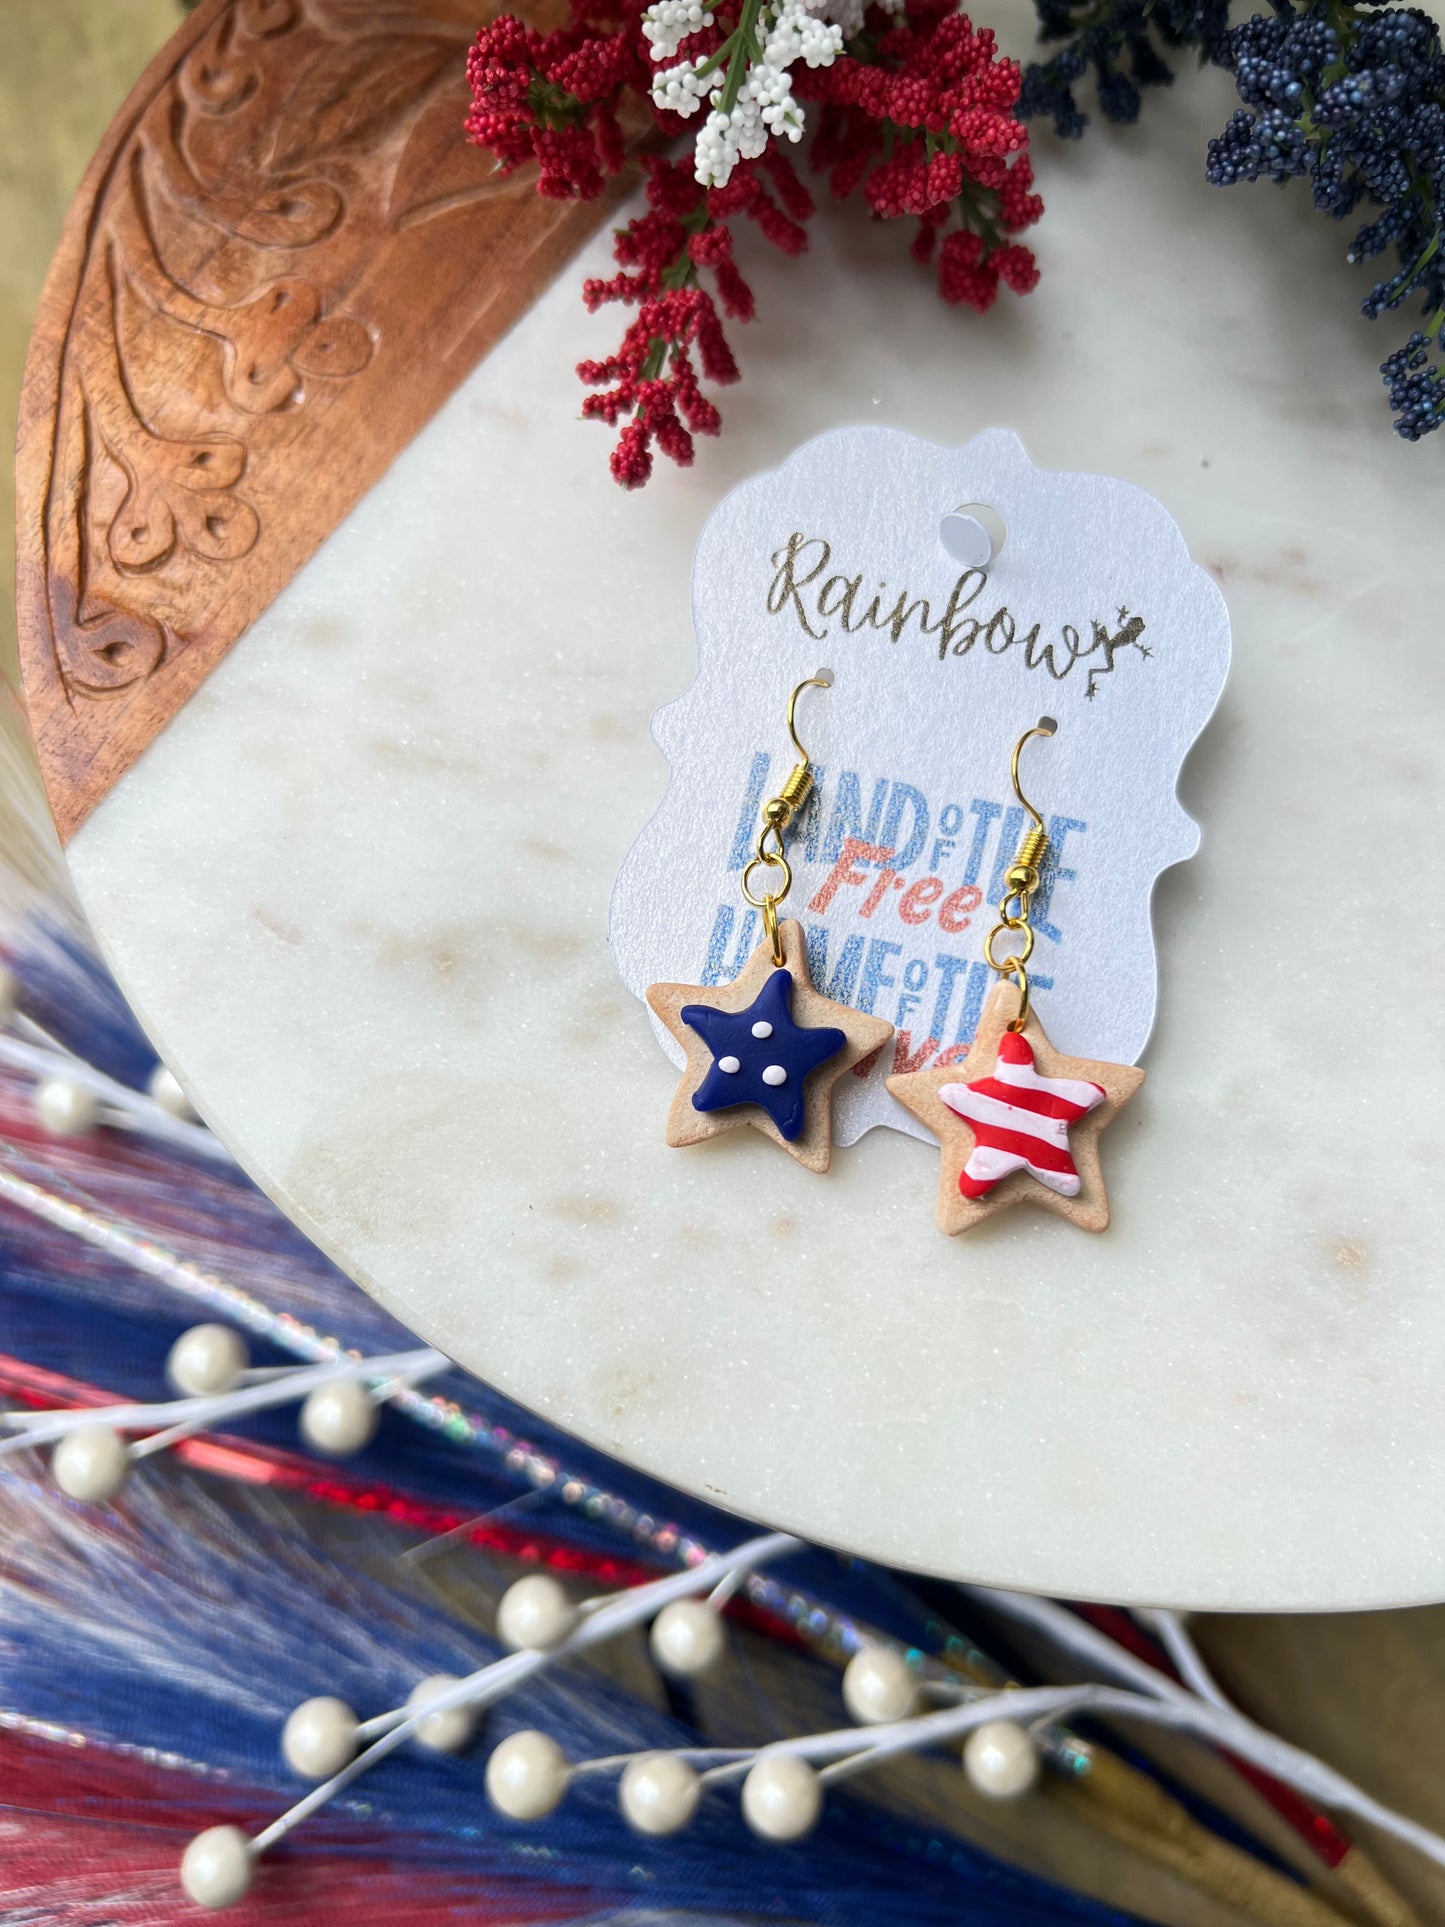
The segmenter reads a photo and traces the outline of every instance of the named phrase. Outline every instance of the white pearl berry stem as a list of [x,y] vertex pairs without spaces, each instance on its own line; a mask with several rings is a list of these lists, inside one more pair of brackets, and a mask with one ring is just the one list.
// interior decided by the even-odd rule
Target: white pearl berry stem
[[360,1723],[353,1709],[338,1697],[323,1695],[301,1702],[287,1719],[281,1736],[281,1752],[288,1766],[303,1778],[318,1781],[328,1779],[342,1768],[356,1753]]
[[[1181,1704],[1167,1705],[1121,1688],[1083,1684],[1075,1687],[1013,1688],[982,1694],[977,1700],[872,1729],[865,1740],[857,1727],[806,1736],[736,1755],[699,1776],[702,1788],[743,1777],[745,1817],[764,1838],[798,1838],[811,1825],[809,1779],[780,1764],[788,1759],[805,1765],[821,1789],[894,1757],[965,1737],[965,1768],[974,1784],[997,1799],[1015,1797],[1033,1783],[1038,1763],[1032,1729],[1071,1714],[1090,1712],[1139,1719],[1236,1747],[1311,1796],[1375,1821],[1445,1865],[1445,1840],[1377,1803],[1311,1756],[1252,1727],[1243,1717],[1223,1718],[1216,1706],[1180,1694]],[[615,1759],[576,1763],[573,1778],[620,1763]],[[709,1755],[684,1751],[678,1757],[700,1761]]]
[[1183,1616],[1166,1609],[1135,1609],[1135,1617],[1152,1630],[1164,1646],[1186,1686],[1201,1698],[1230,1714],[1238,1712],[1210,1674],[1188,1631]]
[[100,1107],[97,1096],[84,1085],[65,1075],[59,1075],[42,1080],[33,1093],[33,1106],[37,1119],[46,1131],[55,1137],[80,1137],[88,1135],[98,1122]]
[[1035,1785],[1039,1772],[1039,1757],[1036,1744],[1024,1728],[1010,1719],[993,1719],[977,1727],[968,1736],[963,1749],[963,1765],[968,1778],[975,1790],[989,1799],[1010,1800],[1021,1796]]
[[845,1706],[851,1718],[863,1725],[876,1725],[906,1719],[916,1710],[920,1697],[920,1679],[904,1655],[895,1648],[877,1645],[865,1647],[853,1656],[843,1674],[842,1691]]
[[[794,1754],[814,1765],[825,1762],[818,1777],[827,1785],[872,1767],[890,1758],[963,1737],[976,1727],[1003,1716],[1030,1725],[1086,1706],[1090,1711],[1101,1705],[1110,1711],[1140,1707],[1146,1718],[1153,1708],[1133,1695],[1089,1685],[1005,1690],[987,1694],[971,1702],[864,1729],[852,1726],[775,1743],[763,1750],[772,1755]],[[704,1773],[705,1784],[721,1783],[746,1773],[756,1753]]]
[[666,1837],[684,1829],[694,1816],[703,1789],[696,1769],[677,1753],[661,1751],[640,1755],[627,1763],[619,1783],[619,1806],[624,1818],[637,1832],[650,1837]]
[[197,1115],[181,1085],[169,1068],[162,1063],[157,1065],[148,1082],[147,1091],[153,1102],[172,1117],[193,1123],[197,1122]]
[[217,1396],[232,1389],[249,1365],[249,1351],[243,1336],[231,1326],[214,1323],[204,1323],[189,1328],[176,1340],[167,1357],[166,1374],[169,1381],[181,1395],[199,1397]]
[[824,1790],[819,1774],[800,1753],[769,1749],[759,1753],[744,1778],[741,1801],[743,1817],[753,1832],[766,1840],[783,1843],[799,1840],[812,1830],[821,1814]]
[[[0,1062],[36,1077],[37,1089],[33,1100],[39,1112],[41,1089],[48,1083],[61,1083],[84,1095],[91,1109],[91,1125],[99,1108],[104,1106],[106,1122],[176,1144],[219,1163],[233,1164],[230,1154],[204,1125],[173,1113],[153,1096],[119,1082],[65,1049],[36,1026],[24,1025],[30,1036],[44,1041],[31,1042],[9,1033],[0,1035]],[[54,1123],[42,1114],[42,1122],[57,1135],[75,1135],[85,1128],[70,1121],[57,1110]]]
[[365,1448],[375,1436],[380,1420],[379,1405],[365,1385],[352,1376],[317,1386],[307,1395],[301,1406],[299,1428],[304,1441],[314,1450],[331,1457],[342,1458],[352,1456]]
[[[653,1617],[666,1602],[714,1587],[737,1570],[751,1571],[798,1548],[800,1541],[791,1535],[774,1533],[748,1541],[728,1552],[710,1555],[691,1568],[612,1596],[580,1620],[563,1644],[549,1652],[518,1651],[493,1662],[420,1706],[402,1714],[331,1778],[316,1787],[253,1838],[250,1850],[258,1855],[279,1842],[355,1780],[406,1741],[425,1717],[462,1705],[478,1710],[504,1697],[562,1656],[602,1644]],[[378,1731],[385,1719],[369,1722],[366,1730]]]
[[513,1650],[548,1651],[560,1645],[578,1624],[579,1612],[577,1606],[556,1579],[546,1573],[532,1573],[519,1578],[503,1594],[497,1609],[497,1633],[503,1644]]
[[[378,1394],[384,1397],[393,1387],[413,1385],[450,1367],[444,1355],[429,1348],[365,1359],[335,1358],[240,1387],[214,1398],[192,1398],[148,1405],[119,1405],[115,1407],[0,1413],[0,1425],[15,1429],[17,1436],[0,1441],[0,1455],[61,1438],[82,1427],[100,1420],[121,1432],[145,1432],[164,1426],[167,1440],[254,1411],[295,1402],[318,1386],[351,1379],[375,1382]],[[158,1433],[133,1448],[138,1456],[157,1448]]]
[[98,1503],[108,1501],[119,1492],[131,1467],[132,1453],[118,1431],[108,1425],[92,1423],[75,1429],[61,1440],[52,1456],[50,1471],[56,1485],[68,1496],[83,1502]]
[[727,1635],[720,1611],[702,1600],[689,1598],[672,1602],[659,1613],[650,1631],[649,1644],[654,1661],[662,1672],[673,1678],[701,1677],[719,1664],[726,1650]]
[[[859,1729],[851,1728],[779,1743],[769,1750],[795,1752],[811,1761],[833,1760],[818,1776],[829,1785],[896,1756],[959,1737],[993,1720],[1007,1719],[1029,1728],[1074,1714],[1092,1713],[1138,1720],[1189,1733],[1234,1750],[1318,1803],[1354,1814],[1414,1846],[1436,1864],[1445,1866],[1445,1839],[1388,1808],[1316,1758],[1254,1726],[1252,1722],[1197,1699],[1118,1648],[1118,1659],[1130,1661],[1171,1691],[1168,1699],[1140,1690],[1094,1685],[1003,1690],[970,1702],[869,1731],[863,1747]],[[1072,1621],[1065,1609],[1030,1596],[1008,1595],[1009,1605],[1038,1623],[1046,1612]],[[737,1776],[739,1764],[714,1769],[703,1776],[705,1785]]]
[[[1144,1720],[1228,1745],[1313,1798],[1369,1819],[1445,1866],[1445,1840],[1382,1805],[1317,1760],[1210,1703],[1196,1699],[1148,1667],[1139,1666],[1167,1699],[1142,1691],[1095,1685],[1003,1690],[985,1693],[970,1701],[861,1732],[856,1726],[731,1755],[699,1776],[701,1787],[751,1774],[765,1754],[771,1762],[791,1755],[813,1769],[819,1761],[832,1762],[815,1774],[821,1788],[898,1755],[963,1737],[993,1721],[1006,1720],[1030,1731],[1081,1711]],[[732,1573],[750,1570],[795,1548],[799,1542],[784,1535],[769,1535],[722,1555],[712,1555],[692,1569],[602,1601],[554,1654],[518,1652],[492,1663],[416,1710],[367,1723],[371,1731],[392,1720],[391,1727],[330,1780],[320,1785],[245,1845],[252,1858],[276,1843],[414,1732],[421,1719],[452,1704],[480,1708],[516,1689],[561,1654],[580,1651],[643,1623],[671,1599],[726,1585]],[[620,1756],[567,1767],[568,1779],[629,1763],[634,1756]],[[1073,1617],[1046,1602],[1007,1597],[1010,1604]],[[690,1762],[719,1757],[720,1750],[681,1752]],[[772,1764],[754,1794],[755,1807],[776,1768]],[[1119,1661],[1139,1665],[1117,1648]]]
[[[1235,1751],[1322,1806],[1333,1807],[1369,1823],[1414,1847],[1437,1865],[1445,1865],[1445,1839],[1383,1804],[1320,1760],[1263,1729],[1228,1706],[1199,1699],[1055,1602],[974,1585],[965,1589],[983,1603],[1044,1633],[1055,1645],[1082,1658],[1092,1671],[1130,1683],[1135,1693],[1113,1692],[1112,1699],[1133,1703],[1138,1717],[1198,1734]],[[1177,1636],[1189,1639],[1181,1624]]]
[[197,1905],[211,1909],[226,1908],[245,1898],[251,1886],[254,1867],[253,1844],[238,1827],[219,1824],[192,1838],[185,1851],[180,1866],[180,1883],[187,1898]]
[[420,1709],[424,1713],[415,1726],[414,1735],[417,1744],[427,1750],[453,1754],[462,1752],[474,1739],[479,1723],[480,1713],[470,1705],[453,1705],[439,1711],[427,1711],[437,1699],[459,1683],[459,1675],[437,1674],[423,1679],[411,1691],[406,1702],[407,1713]]
[[[745,1768],[756,1756],[759,1748],[750,1746],[727,1748],[719,1747],[669,1748],[670,1755],[698,1766],[714,1762],[738,1763]],[[572,1763],[572,1778],[597,1775],[626,1767],[636,1760],[650,1757],[657,1749],[647,1748],[619,1754],[598,1757]]]
[[485,1790],[492,1805],[507,1818],[524,1821],[538,1820],[553,1812],[564,1796],[570,1776],[570,1764],[558,1743],[541,1731],[523,1730],[510,1735],[492,1750],[484,1773]]

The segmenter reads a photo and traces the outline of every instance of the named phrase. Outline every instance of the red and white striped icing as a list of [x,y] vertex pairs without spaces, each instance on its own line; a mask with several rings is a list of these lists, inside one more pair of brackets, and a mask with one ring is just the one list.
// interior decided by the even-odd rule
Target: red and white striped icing
[[1077,1196],[1082,1186],[1067,1140],[1070,1125],[1096,1107],[1107,1093],[1092,1081],[1045,1077],[1037,1071],[1032,1047],[1023,1035],[1006,1030],[1000,1040],[992,1072],[983,1078],[939,1087],[939,1099],[971,1125],[976,1142],[959,1178],[959,1189],[967,1199],[983,1197],[1002,1179],[1021,1168],[1052,1191],[1067,1197]]

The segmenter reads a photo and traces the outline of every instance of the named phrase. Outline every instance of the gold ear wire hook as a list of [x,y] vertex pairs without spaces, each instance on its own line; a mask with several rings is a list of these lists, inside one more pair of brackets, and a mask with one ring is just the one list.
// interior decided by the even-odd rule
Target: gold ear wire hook
[[780,832],[806,804],[813,790],[814,782],[809,755],[799,738],[796,725],[796,706],[802,691],[809,687],[829,688],[832,684],[831,673],[821,671],[799,683],[792,692],[787,707],[787,728],[799,760],[782,785],[777,795],[764,805],[764,823]]
[[[1020,754],[1026,743],[1037,736],[1051,737],[1057,730],[1052,718],[1041,718],[1038,724],[1023,734],[1013,749],[1010,778],[1017,801],[1032,819],[1032,826],[1026,829],[1005,879],[1005,892],[998,911],[999,921],[989,933],[984,946],[985,959],[1001,977],[1011,977],[1019,990],[1019,1008],[1009,1027],[1014,1032],[1022,1031],[1029,1017],[1030,989],[1026,966],[1034,948],[1034,934],[1030,921],[1032,896],[1040,887],[1042,869],[1051,844],[1041,814],[1022,790],[1019,775]],[[1019,950],[1000,961],[994,954],[995,941],[1005,932],[1016,934]]]
[[[802,691],[811,686],[831,688],[831,672],[821,671],[794,687],[787,706],[787,727],[799,760],[775,795],[763,804],[763,825],[755,847],[756,853],[743,872],[740,889],[746,901],[761,910],[775,966],[781,968],[785,960],[777,910],[791,888],[792,872],[785,853],[784,833],[797,813],[807,804],[815,784],[809,757],[796,732],[796,704]],[[760,868],[779,871],[778,888],[758,894],[752,887],[753,874]]]
[[1014,748],[1011,760],[1011,778],[1013,790],[1018,801],[1032,818],[1036,828],[1041,832],[1044,827],[1042,816],[1022,790],[1019,773],[1019,763],[1022,750],[1029,740],[1040,736],[1048,738],[1056,734],[1056,725],[1051,718],[1043,718],[1039,723],[1023,734]]
[[1032,819],[1032,827],[1026,831],[1006,879],[1010,895],[1030,894],[1038,888],[1042,869],[1049,847],[1049,840],[1041,814],[1022,790],[1019,774],[1019,763],[1023,747],[1035,737],[1052,737],[1057,730],[1052,718],[1041,718],[1040,722],[1021,736],[1014,748],[1011,760],[1012,787],[1019,803]]
[[798,737],[795,719],[798,699],[804,689],[810,687],[831,688],[831,677],[819,673],[797,684],[790,697],[787,710],[787,727],[799,759],[804,765],[810,761],[808,753]]

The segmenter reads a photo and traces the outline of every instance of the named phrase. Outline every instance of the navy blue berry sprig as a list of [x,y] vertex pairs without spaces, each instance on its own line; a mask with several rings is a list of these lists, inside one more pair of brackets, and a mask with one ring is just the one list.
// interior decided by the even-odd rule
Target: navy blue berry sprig
[[1346,253],[1351,264],[1387,258],[1394,270],[1375,282],[1361,306],[1370,320],[1414,306],[1424,319],[1381,365],[1396,431],[1415,442],[1445,423],[1445,233],[1445,55],[1436,21],[1415,7],[1372,7],[1331,0],[1305,5],[1275,0],[1273,13],[1228,26],[1228,0],[1035,0],[1043,40],[1062,43],[1056,53],[1026,68],[1018,111],[1023,117],[1049,116],[1062,137],[1076,138],[1088,124],[1074,87],[1091,75],[1100,112],[1118,124],[1138,119],[1143,88],[1172,82],[1169,53],[1186,49],[1233,74],[1242,104],[1207,149],[1206,178],[1219,187],[1257,180],[1308,180],[1316,208],[1340,222],[1363,214]]

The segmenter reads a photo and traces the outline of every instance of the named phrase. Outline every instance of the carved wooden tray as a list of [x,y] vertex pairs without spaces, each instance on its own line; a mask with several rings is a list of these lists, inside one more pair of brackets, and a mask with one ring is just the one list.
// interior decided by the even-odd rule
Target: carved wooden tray
[[363,0],[206,0],[138,82],[84,179],[46,285],[25,377],[18,442],[18,610],[24,681],[36,744],[57,823],[67,838],[256,617],[608,210],[540,200],[530,167],[503,180],[459,134],[466,108],[465,51],[479,19],[474,0],[432,0],[414,11]]

